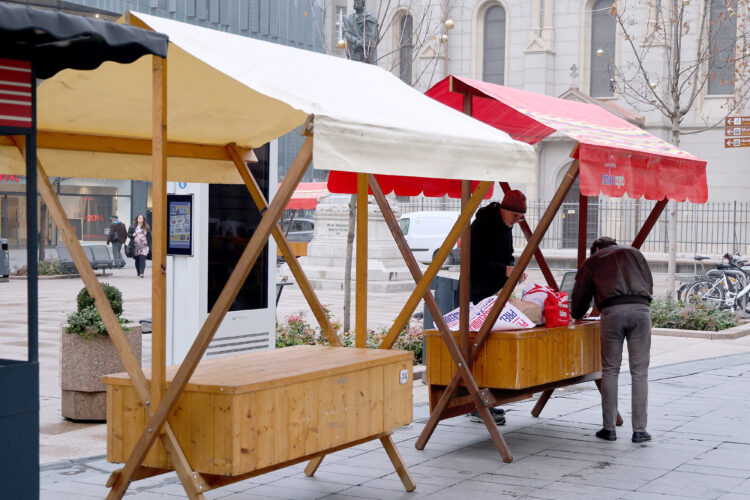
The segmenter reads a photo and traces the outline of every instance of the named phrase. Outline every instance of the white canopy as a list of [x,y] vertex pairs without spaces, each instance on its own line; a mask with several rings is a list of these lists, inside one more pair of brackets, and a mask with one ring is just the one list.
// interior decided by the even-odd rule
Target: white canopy
[[[314,115],[314,166],[319,169],[439,178],[530,182],[535,177],[533,148],[423,95],[379,67],[266,42],[139,13],[128,13],[130,23],[168,34],[168,141],[224,146],[232,141],[243,147],[258,147],[304,124],[310,115]],[[65,70],[38,87],[38,131],[47,131],[142,139],[151,138],[151,57],[145,57],[130,65],[106,63],[94,71]],[[43,143],[38,154],[50,175],[85,177],[149,179],[151,165],[149,156],[44,149]],[[242,182],[233,165],[228,161],[169,158],[167,179],[197,182]],[[23,164],[16,151],[4,146],[0,150],[0,172],[23,175]]]

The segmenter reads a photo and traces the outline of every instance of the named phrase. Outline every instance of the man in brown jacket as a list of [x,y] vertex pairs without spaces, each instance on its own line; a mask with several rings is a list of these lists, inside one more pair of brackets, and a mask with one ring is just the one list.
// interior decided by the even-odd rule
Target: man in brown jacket
[[579,319],[585,315],[593,296],[596,307],[601,313],[600,331],[602,358],[602,400],[603,428],[595,434],[599,438],[611,441],[616,440],[615,423],[617,412],[618,377],[622,360],[623,341],[627,339],[632,387],[632,441],[638,443],[651,440],[651,435],[647,431],[648,370],[650,359],[651,327],[651,316],[650,303],[653,290],[652,276],[645,258],[635,247],[617,245],[615,240],[609,237],[603,237],[593,242],[589,257],[578,272],[571,299],[571,317]]
[[113,215],[111,218],[111,224],[108,238],[106,242],[108,244],[112,243],[113,253],[113,257],[115,266],[121,268],[125,266],[125,261],[122,257],[121,252],[121,248],[127,238],[127,229],[125,228],[125,224],[120,221],[117,215]]

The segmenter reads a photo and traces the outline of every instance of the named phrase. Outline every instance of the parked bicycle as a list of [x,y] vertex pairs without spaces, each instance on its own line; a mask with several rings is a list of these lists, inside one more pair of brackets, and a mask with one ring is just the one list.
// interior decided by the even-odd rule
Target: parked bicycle
[[[736,257],[726,254],[722,264],[717,265],[717,269],[709,271],[702,277],[698,277],[693,282],[684,284],[678,292],[678,301],[683,302],[701,302],[713,305],[720,309],[724,309],[744,314],[748,313],[748,298],[750,294],[750,271],[742,268],[747,262]],[[696,260],[704,260],[705,258],[697,259],[704,256],[696,256]]]

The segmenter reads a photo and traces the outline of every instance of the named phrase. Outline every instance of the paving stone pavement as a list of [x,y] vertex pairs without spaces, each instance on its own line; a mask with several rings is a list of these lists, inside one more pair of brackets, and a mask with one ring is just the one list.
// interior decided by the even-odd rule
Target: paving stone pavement
[[[460,417],[441,422],[423,452],[413,446],[429,415],[426,402],[415,402],[413,424],[395,430],[394,439],[418,486],[414,492],[406,493],[379,443],[371,442],[327,456],[314,478],[305,477],[301,464],[208,492],[208,499],[361,499],[415,499],[420,498],[453,499],[479,496],[539,499],[683,499],[688,498],[734,500],[750,498],[750,383],[750,354],[745,353],[651,368],[650,377],[649,429],[654,439],[649,443],[634,444],[630,441],[629,376],[620,377],[620,411],[625,421],[615,442],[602,442],[593,436],[601,422],[599,394],[591,383],[556,391],[539,419],[531,417],[532,400],[505,406],[509,422],[501,430],[514,456],[513,463],[504,464],[483,426]],[[104,485],[110,472],[119,467],[98,456],[43,465],[41,473],[41,499],[103,498],[107,491]],[[175,473],[132,483],[127,496],[142,499],[172,499],[185,496]]]

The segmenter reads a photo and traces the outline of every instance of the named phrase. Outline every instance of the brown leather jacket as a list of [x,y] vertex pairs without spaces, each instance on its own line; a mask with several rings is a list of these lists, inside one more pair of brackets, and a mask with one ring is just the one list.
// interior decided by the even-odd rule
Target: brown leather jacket
[[580,319],[587,311],[593,296],[596,307],[601,310],[611,305],[626,303],[638,303],[649,304],[653,291],[653,284],[652,275],[646,261],[641,252],[631,246],[613,245],[599,250],[585,261],[577,275],[570,302],[572,318]]
[[119,237],[118,243],[125,244],[127,237],[127,231],[124,223],[120,222],[113,222],[110,228],[109,234],[108,238],[106,242],[108,244],[112,243],[113,237],[116,232]]

